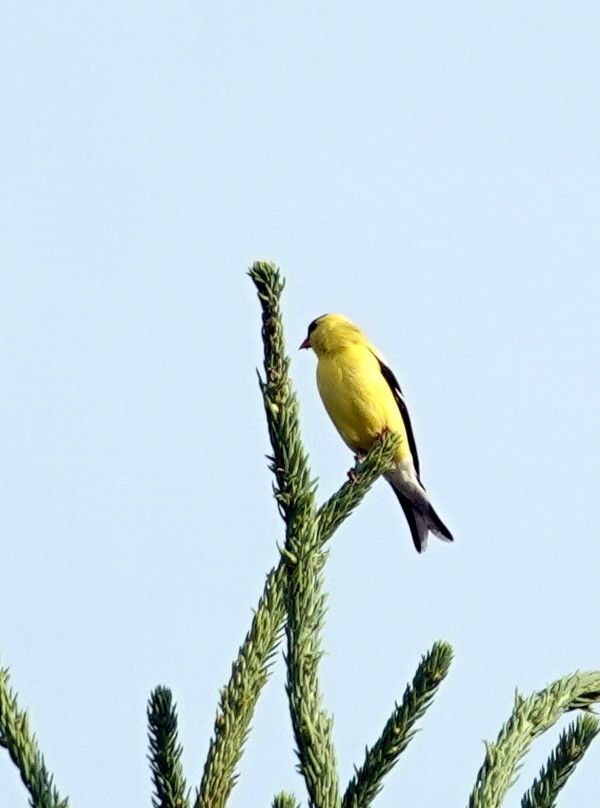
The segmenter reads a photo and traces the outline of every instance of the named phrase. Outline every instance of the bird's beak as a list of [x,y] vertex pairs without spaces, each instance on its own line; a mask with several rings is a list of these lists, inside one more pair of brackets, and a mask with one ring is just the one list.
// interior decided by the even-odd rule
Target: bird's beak
[[311,346],[310,342],[310,338],[307,336],[305,340],[300,344],[299,349],[309,349]]

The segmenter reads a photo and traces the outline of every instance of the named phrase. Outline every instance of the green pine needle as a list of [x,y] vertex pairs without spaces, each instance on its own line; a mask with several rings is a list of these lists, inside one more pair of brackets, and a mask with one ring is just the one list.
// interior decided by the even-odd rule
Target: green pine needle
[[383,778],[393,767],[416,733],[414,726],[429,706],[439,686],[447,674],[452,660],[453,652],[451,646],[444,642],[436,642],[431,649],[422,659],[415,674],[412,684],[407,686],[401,705],[397,705],[377,742],[367,751],[364,763],[351,780],[344,796],[343,808],[368,808],[383,786]]
[[299,804],[294,796],[288,793],[281,792],[274,799],[272,808],[300,808]]
[[[272,659],[282,635],[285,614],[284,591],[287,575],[284,557],[277,568],[272,569],[267,578],[264,592],[258,603],[251,626],[232,668],[232,673],[228,684],[222,689],[213,737],[210,744],[201,784],[194,808],[223,808],[236,781],[235,769],[241,757],[254,710],[262,689],[268,678]],[[377,443],[365,458],[355,466],[355,477],[353,481],[345,483],[329,502],[348,494],[356,499],[364,496],[377,478],[381,468],[381,449]],[[333,530],[321,528],[319,532],[319,547],[331,537]]]
[[22,780],[30,794],[32,808],[68,808],[68,799],[61,799],[57,790],[53,785],[53,779],[46,768],[44,760],[39,750],[35,736],[30,732],[27,713],[18,709],[16,694],[10,689],[8,669],[0,669],[0,745],[8,750],[10,756],[19,771]]
[[275,496],[282,515],[287,524],[294,519],[295,508],[302,508],[313,498],[314,484],[311,480],[307,457],[300,438],[299,407],[289,376],[290,361],[285,351],[280,299],[285,284],[278,269],[274,264],[259,261],[252,266],[249,273],[256,286],[262,309],[262,333],[264,348],[264,381],[258,377],[263,396],[266,418],[273,454],[270,467],[276,478]]
[[385,433],[375,443],[365,458],[357,461],[355,467],[349,474],[349,479],[319,510],[317,516],[319,527],[319,542],[324,542],[331,537],[341,524],[354,510],[360,503],[373,484],[379,477],[383,473],[390,468],[398,443],[398,437],[391,433]]
[[288,532],[288,559],[287,563],[288,579],[286,593],[287,619],[287,690],[300,770],[304,778],[309,796],[309,804],[315,808],[339,808],[341,802],[335,753],[332,736],[332,720],[322,708],[318,672],[319,662],[322,655],[320,636],[325,614],[325,596],[322,590],[322,570],[326,555],[316,544],[314,535],[316,524],[313,511],[308,510],[295,521],[294,528]]
[[[269,574],[249,631],[234,663],[229,683],[222,689],[215,727],[194,808],[223,808],[237,779],[235,771],[242,754],[256,704],[268,677],[273,656],[282,635],[282,628],[285,617],[284,593],[286,574],[284,563],[280,562]],[[271,466],[276,478],[275,496],[284,519],[290,518],[290,480],[300,474],[308,483],[308,469],[299,439],[298,405],[288,377],[289,361],[285,353],[279,301],[284,285],[278,269],[268,262],[255,262],[249,273],[256,286],[262,309],[262,326],[265,380],[259,379],[273,452]]]
[[288,619],[286,629],[288,651],[286,656],[288,672],[287,686],[300,769],[305,779],[311,804],[320,808],[338,808],[340,802],[335,757],[331,735],[331,721],[321,709],[318,678],[318,664],[320,657],[320,630],[324,619],[325,605],[321,575],[326,553],[319,547],[314,492],[307,456],[301,443],[298,405],[288,377],[289,360],[285,354],[279,299],[283,286],[278,269],[271,264],[257,262],[250,271],[260,296],[263,312],[264,366],[266,377],[261,386],[273,452],[272,467],[276,481],[275,495],[286,526],[286,542],[282,556],[287,572],[285,600]]
[[509,787],[513,784],[518,766],[535,738],[539,736],[556,723],[563,714],[574,709],[587,709],[600,698],[600,672],[591,672],[565,677],[553,683],[549,687],[526,698],[517,694],[512,715],[502,728],[496,742],[486,744],[486,754],[484,762],[478,774],[476,784],[469,801],[469,808],[499,808]]
[[[232,671],[228,684],[222,689],[214,730],[194,808],[224,808],[236,780],[236,767],[241,757],[256,704],[268,677],[273,656],[281,638],[285,616],[284,595],[288,563],[294,560],[294,553],[283,547],[280,563],[269,574],[249,631],[232,666]],[[275,494],[281,514],[289,528],[295,518],[298,507],[305,508],[311,501],[313,486],[310,480],[307,459],[300,443],[298,407],[288,374],[289,362],[285,352],[279,300],[284,284],[277,267],[267,262],[256,262],[249,273],[256,286],[262,309],[262,328],[264,347],[264,380],[259,377],[273,454],[269,461],[276,480]],[[311,538],[321,548],[346,516],[343,508],[353,509],[392,459],[395,438],[385,435],[354,468],[354,479],[344,484],[319,511],[318,528]],[[302,487],[303,495],[292,502],[291,491]]]
[[230,680],[221,692],[215,726],[194,808],[223,808],[237,780],[236,767],[242,755],[256,704],[269,675],[272,659],[281,636],[285,614],[284,599],[285,569],[282,563],[269,573],[263,594],[259,601],[250,629],[233,664]]
[[154,808],[188,808],[189,804],[188,791],[186,786],[181,762],[182,748],[178,741],[178,724],[176,706],[173,704],[171,690],[158,686],[151,695],[148,707],[149,743],[150,751],[149,758],[154,788],[153,803]]
[[530,789],[524,796],[521,802],[521,808],[555,808],[558,794],[600,730],[600,723],[595,716],[587,714],[579,717],[561,734],[558,744],[549,757],[546,766],[541,769],[539,777],[535,779]]

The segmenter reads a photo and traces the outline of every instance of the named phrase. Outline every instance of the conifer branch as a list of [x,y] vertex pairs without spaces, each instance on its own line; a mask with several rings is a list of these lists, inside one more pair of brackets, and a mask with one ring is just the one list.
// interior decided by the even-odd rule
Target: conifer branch
[[318,681],[318,663],[321,655],[319,635],[325,612],[325,598],[321,590],[321,571],[326,556],[318,546],[314,489],[307,458],[301,443],[297,400],[288,377],[289,360],[285,353],[279,299],[283,286],[277,268],[271,264],[257,262],[250,271],[262,303],[265,381],[261,383],[273,453],[271,468],[276,478],[275,496],[286,525],[286,539],[283,557],[287,567],[287,584],[285,590],[288,681],[287,685],[292,721],[299,759],[299,767],[305,779],[311,804],[317,808],[338,808],[340,802],[336,763],[331,734],[331,721],[321,709]]
[[274,799],[272,808],[300,808],[300,804],[299,804],[294,796],[290,794],[282,792],[283,793],[278,794]]
[[[223,808],[237,779],[235,769],[241,757],[256,703],[269,674],[270,665],[281,634],[285,615],[284,592],[287,571],[281,562],[269,574],[249,631],[233,665],[230,680],[221,692],[215,727],[194,808]],[[288,376],[289,360],[285,353],[279,301],[284,285],[278,269],[272,263],[256,262],[249,272],[257,290],[262,309],[262,327],[265,380],[259,378],[273,454],[270,467],[276,477],[275,496],[283,519],[290,519],[291,486],[298,477],[309,489],[307,460],[300,443],[299,432],[298,405]]]
[[[264,592],[258,603],[250,629],[233,664],[230,680],[221,692],[218,712],[201,783],[194,808],[223,808],[236,781],[235,769],[241,757],[249,729],[250,722],[261,691],[268,678],[270,665],[282,635],[285,614],[284,591],[287,574],[283,558],[277,567],[272,569],[267,577]],[[355,506],[366,494],[382,470],[379,443],[376,443],[362,461],[356,465],[353,481],[345,483],[329,502],[347,492]],[[336,525],[330,529],[320,528],[318,541],[320,548],[331,536]]]
[[[285,616],[284,593],[287,573],[283,557],[278,566],[270,570],[249,631],[232,666],[231,678],[221,692],[214,730],[194,808],[223,808],[237,779],[235,769],[241,757],[256,704],[268,676],[271,662],[282,633]],[[291,481],[300,478],[305,488],[311,488],[306,459],[299,442],[298,406],[288,376],[289,360],[285,354],[279,300],[284,284],[276,267],[266,262],[256,262],[249,273],[256,286],[262,308],[262,330],[264,346],[264,380],[259,377],[273,453],[271,466],[276,478],[275,494],[283,519],[293,517],[289,510],[289,488]],[[364,459],[356,464],[352,480],[344,484],[321,509],[317,542],[321,548],[344,518],[343,507],[355,508],[390,461],[394,451],[395,437],[387,435],[382,438],[383,449],[376,443]]]
[[535,779],[530,789],[523,797],[520,808],[555,808],[557,796],[596,736],[600,731],[600,724],[597,718],[591,715],[584,715],[579,717],[561,734],[558,744],[549,757],[546,766],[541,769],[539,777]]
[[355,467],[349,474],[349,478],[336,493],[331,496],[319,509],[317,515],[319,531],[319,541],[323,543],[329,539],[341,524],[354,510],[360,503],[368,491],[381,474],[390,468],[394,454],[398,446],[398,437],[392,433],[387,432],[382,435],[380,440],[376,441],[368,453],[363,459],[357,460]]
[[478,774],[476,784],[469,800],[469,808],[499,808],[508,789],[513,783],[518,766],[534,739],[551,727],[565,712],[575,709],[587,709],[600,698],[600,672],[578,674],[558,680],[545,689],[525,699],[517,693],[512,715],[502,728],[495,743],[486,744],[487,750],[484,762]]
[[68,799],[61,799],[57,790],[53,785],[53,777],[49,774],[34,735],[30,733],[28,717],[27,713],[18,709],[16,694],[10,689],[8,669],[0,669],[0,745],[8,750],[10,756],[19,771],[22,781],[30,793],[32,808],[68,808]]
[[321,655],[320,634],[324,618],[326,598],[322,590],[322,570],[327,554],[317,546],[314,535],[316,528],[314,512],[308,511],[303,520],[298,520],[295,531],[289,533],[284,553],[288,568],[288,579],[286,591],[287,622],[286,626],[287,646],[287,691],[299,762],[298,767],[304,778],[309,796],[309,805],[313,808],[340,808],[341,802],[336,760],[332,736],[332,720],[321,707],[318,668]]
[[[228,684],[222,689],[213,737],[210,744],[201,785],[193,808],[223,808],[236,781],[235,768],[241,757],[253,713],[262,688],[267,681],[271,662],[282,635],[285,616],[284,591],[287,574],[284,559],[268,574],[263,594],[258,603],[250,629],[232,666],[232,672]],[[381,456],[378,442],[362,461],[355,466],[354,481],[345,483],[331,499],[341,496],[346,491],[354,501],[353,507],[364,497],[381,472]],[[319,530],[319,546],[323,545],[332,535],[334,528]]]
[[308,459],[300,438],[299,408],[297,398],[289,378],[290,359],[285,352],[280,298],[285,284],[275,264],[259,261],[252,266],[249,273],[255,284],[262,309],[262,333],[264,348],[264,381],[259,377],[259,382],[263,397],[270,440],[273,451],[270,467],[274,474],[276,482],[274,494],[288,531],[293,529],[298,511],[303,513],[308,503],[313,503],[315,483],[311,481]]
[[181,762],[182,748],[178,740],[178,724],[176,707],[172,700],[172,692],[167,688],[158,686],[151,694],[147,712],[149,728],[149,758],[154,788],[153,803],[154,808],[189,808],[189,799]]
[[444,642],[435,642],[431,650],[421,659],[411,685],[407,685],[401,705],[396,706],[379,739],[366,753],[365,760],[361,768],[357,770],[349,784],[343,799],[343,808],[368,808],[383,786],[383,778],[393,767],[416,733],[415,724],[423,715],[430,704],[439,686],[448,673],[453,654],[451,646]]
[[282,627],[285,616],[284,593],[286,574],[284,567],[282,563],[269,574],[249,631],[232,666],[232,672],[228,683],[221,691],[218,710],[200,787],[193,808],[223,808],[237,780],[236,767],[242,755],[255,707],[263,687],[268,678],[274,653],[282,634]]

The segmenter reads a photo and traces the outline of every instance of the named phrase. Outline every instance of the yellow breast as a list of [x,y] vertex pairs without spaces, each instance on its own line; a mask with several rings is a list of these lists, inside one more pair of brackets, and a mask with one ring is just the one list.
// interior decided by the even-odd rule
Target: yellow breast
[[355,452],[367,452],[377,437],[386,429],[399,435],[401,440],[396,459],[401,460],[410,454],[405,426],[392,391],[382,374],[378,360],[366,346],[352,345],[341,351],[320,356],[317,368],[317,384],[322,400],[331,419],[347,445]]

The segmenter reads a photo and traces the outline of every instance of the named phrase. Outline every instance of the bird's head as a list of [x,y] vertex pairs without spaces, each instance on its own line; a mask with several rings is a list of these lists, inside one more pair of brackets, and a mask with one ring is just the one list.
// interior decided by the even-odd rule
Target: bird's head
[[319,357],[325,353],[338,351],[352,344],[364,341],[364,336],[357,326],[344,316],[337,314],[326,314],[313,320],[309,326],[306,338],[300,345],[300,349],[312,348]]

